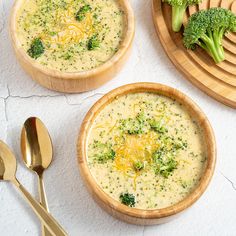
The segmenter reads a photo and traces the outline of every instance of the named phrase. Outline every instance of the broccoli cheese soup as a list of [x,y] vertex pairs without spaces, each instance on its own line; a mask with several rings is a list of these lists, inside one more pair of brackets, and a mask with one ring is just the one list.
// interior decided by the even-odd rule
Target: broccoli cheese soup
[[87,159],[90,171],[98,185],[110,196],[114,199],[128,206],[143,209],[158,209],[167,207],[179,202],[188,196],[197,186],[205,169],[206,163],[206,152],[205,141],[201,129],[196,121],[189,114],[184,106],[175,100],[153,93],[141,92],[139,93],[132,93],[118,97],[102,109],[96,117],[90,131],[87,143]]
[[120,43],[122,42],[127,22],[125,14],[118,0],[29,0],[25,0],[20,9],[17,16],[17,34],[22,47],[30,57],[42,65],[50,69],[55,69],[64,72],[74,72],[90,70],[97,67],[110,59],[119,49]]

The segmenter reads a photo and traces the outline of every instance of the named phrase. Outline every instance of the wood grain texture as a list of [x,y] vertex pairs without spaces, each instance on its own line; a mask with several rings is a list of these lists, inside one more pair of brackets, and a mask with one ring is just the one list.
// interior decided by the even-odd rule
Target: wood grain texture
[[[186,78],[199,88],[210,96],[223,103],[236,109],[236,33],[228,33],[223,40],[223,44],[225,51],[226,60],[216,65],[213,60],[200,48],[198,48],[194,51],[188,50],[183,46],[182,39],[183,27],[179,33],[174,33],[171,29],[171,8],[168,4],[164,3],[160,0],[153,0],[152,8],[154,24],[161,43],[168,56],[178,70],[184,74]],[[213,7],[222,7],[227,9],[231,9],[236,14],[236,1],[230,0],[205,0],[198,6],[191,6],[187,11],[184,18],[184,25],[186,24],[188,17],[199,10],[206,9]]]
[[49,69],[41,65],[35,60],[29,57],[28,55],[22,47],[20,42],[17,36],[17,30],[16,21],[17,13],[20,7],[25,0],[17,0],[14,4],[11,14],[10,25],[10,33],[15,53],[18,60],[20,64],[26,72],[30,75],[32,79],[39,83],[41,85],[51,90],[62,92],[71,93],[75,93],[87,91],[94,89],[102,85],[113,78],[121,69],[125,63],[127,59],[130,54],[132,44],[134,36],[135,28],[134,16],[132,8],[127,0],[118,0],[121,6],[125,13],[127,24],[126,23],[125,35],[123,40],[118,50],[114,56],[109,60],[100,66],[91,70],[87,71],[77,72],[61,72],[57,70]]
[[[78,160],[80,173],[89,191],[96,202],[104,209],[113,216],[129,223],[135,224],[146,225],[159,224],[167,222],[174,218],[193,204],[203,193],[206,189],[210,181],[214,171],[216,159],[216,147],[214,134],[210,124],[207,118],[198,106],[188,97],[179,91],[167,86],[155,83],[136,83],[123,86],[111,91],[94,104],[85,117],[81,127],[77,145]],[[116,98],[125,94],[136,92],[151,92],[175,99],[183,104],[186,108],[190,115],[194,117],[198,123],[200,127],[202,127],[206,142],[207,158],[207,166],[199,184],[193,192],[186,198],[182,201],[170,207],[157,210],[144,210],[128,207],[115,200],[105,193],[98,185],[90,172],[87,161],[87,143],[90,130],[93,123],[96,117],[102,109]]]

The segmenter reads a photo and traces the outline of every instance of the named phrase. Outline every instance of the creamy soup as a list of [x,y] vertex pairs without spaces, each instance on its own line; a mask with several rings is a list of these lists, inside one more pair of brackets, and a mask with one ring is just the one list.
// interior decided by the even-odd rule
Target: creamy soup
[[29,0],[25,0],[18,14],[17,21],[17,34],[22,46],[27,53],[31,57],[42,65],[49,68],[65,72],[75,72],[89,70],[98,66],[104,63],[112,57],[118,51],[126,26],[126,17],[120,5],[118,0]]
[[98,114],[90,131],[87,149],[88,164],[94,178],[100,187],[109,195],[113,198],[128,206],[143,209],[158,209],[170,206],[182,200],[191,193],[198,184],[205,168],[206,158],[206,154],[204,138],[201,130],[194,118],[190,116],[184,106],[176,101],[169,98],[152,93],[135,93],[118,97],[103,109]]

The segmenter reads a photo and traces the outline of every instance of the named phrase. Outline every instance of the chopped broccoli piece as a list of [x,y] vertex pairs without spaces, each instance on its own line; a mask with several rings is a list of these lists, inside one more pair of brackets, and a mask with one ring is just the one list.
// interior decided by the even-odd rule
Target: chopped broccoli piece
[[162,120],[158,121],[153,119],[149,121],[149,122],[151,129],[152,129],[157,132],[161,134],[163,134],[169,131],[168,130],[167,128],[163,126],[163,124]]
[[143,112],[141,112],[134,118],[130,118],[121,120],[121,123],[120,128],[125,132],[129,134],[140,134],[144,133],[151,127],[148,127],[147,119],[146,118]]
[[182,149],[183,150],[187,148],[187,145],[188,147],[187,141],[185,141],[179,140],[178,142],[174,143],[173,148],[173,150],[177,150]]
[[202,0],[163,0],[163,2],[167,2],[168,4],[172,6],[172,28],[174,32],[179,32],[183,23],[183,20],[184,14],[188,6],[198,4],[202,2]]
[[32,42],[30,47],[27,52],[28,52],[29,56],[35,59],[36,59],[42,55],[44,53],[45,49],[43,44],[40,38],[35,38]]
[[85,17],[87,12],[91,11],[91,9],[92,9],[90,5],[84,5],[84,6],[80,8],[78,12],[76,13],[75,17],[77,21],[82,21]]
[[135,170],[138,171],[142,170],[144,167],[144,163],[140,161],[138,161],[133,164],[135,165],[133,165]]
[[111,145],[110,145],[106,143],[102,143],[98,141],[94,141],[94,143],[93,145],[96,151],[94,155],[95,159],[100,163],[105,163],[109,160],[114,160],[116,152],[112,149]]
[[156,174],[159,174],[166,178],[177,168],[177,163],[171,155],[167,155],[170,154],[164,151],[166,150],[163,149],[161,149],[157,151],[153,154],[153,160],[155,164],[155,168],[154,169]]
[[130,207],[134,207],[135,205],[135,196],[133,194],[125,193],[124,194],[120,194],[120,199],[121,203]]
[[89,51],[90,49],[90,51],[100,47],[100,43],[98,39],[97,35],[93,35],[88,41],[87,47]]
[[195,49],[196,45],[198,45],[204,49],[214,60],[217,64],[225,59],[224,50],[222,44],[222,39],[225,33],[229,31],[236,32],[236,15],[229,10],[221,8],[211,8],[209,9],[200,11],[192,15],[189,20],[188,24],[185,29],[183,41],[186,48],[191,49]]

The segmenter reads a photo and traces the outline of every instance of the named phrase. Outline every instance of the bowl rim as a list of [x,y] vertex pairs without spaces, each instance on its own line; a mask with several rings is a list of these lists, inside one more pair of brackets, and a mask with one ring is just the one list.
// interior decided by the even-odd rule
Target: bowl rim
[[109,59],[104,63],[90,70],[70,72],[62,72],[58,70],[54,69],[48,68],[40,64],[35,60],[28,56],[27,52],[22,48],[19,38],[18,40],[17,27],[17,17],[18,11],[25,0],[19,0],[14,2],[10,17],[10,34],[12,41],[13,45],[19,54],[19,58],[22,57],[24,61],[40,72],[49,76],[61,79],[68,79],[89,78],[93,78],[95,75],[100,74],[106,71],[120,61],[124,56],[128,50],[132,42],[134,37],[135,27],[135,20],[133,10],[129,1],[125,0],[117,0],[125,14],[127,23],[125,32],[121,43],[117,52]]
[[[79,134],[77,144],[77,154],[80,173],[84,180],[91,194],[99,199],[103,204],[120,213],[133,217],[143,219],[158,219],[174,215],[188,208],[198,200],[205,191],[209,184],[214,172],[216,161],[216,145],[214,133],[209,120],[197,104],[190,98],[178,90],[162,84],[145,82],[129,84],[117,88],[107,93],[94,104],[87,113],[82,123]],[[191,115],[195,115],[195,118],[200,126],[203,130],[207,148],[207,160],[208,160],[206,168],[197,187],[183,200],[171,206],[165,208],[148,210],[128,207],[112,198],[99,187],[91,173],[87,163],[86,149],[89,132],[95,118],[103,108],[117,97],[130,93],[135,93],[138,92],[151,92],[171,98],[175,99],[183,104]]]

